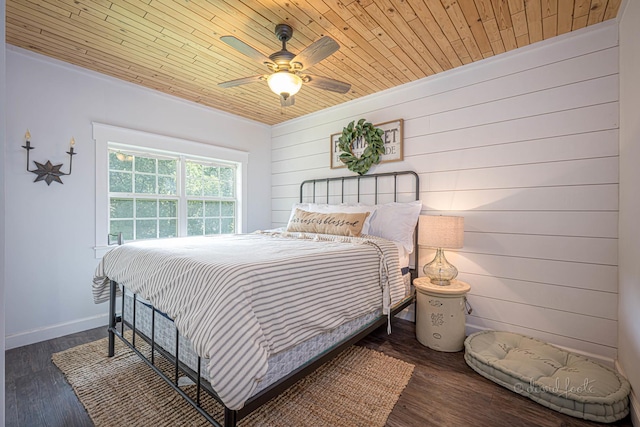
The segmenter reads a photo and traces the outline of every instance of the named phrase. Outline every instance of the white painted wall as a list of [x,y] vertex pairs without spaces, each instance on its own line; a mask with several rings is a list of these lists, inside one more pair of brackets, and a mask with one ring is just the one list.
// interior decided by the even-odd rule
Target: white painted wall
[[[7,138],[8,142],[4,164],[6,184],[6,336],[8,349],[14,347],[105,324],[107,306],[93,305],[90,284],[97,261],[94,256],[96,216],[95,207],[95,155],[92,127],[92,121],[188,140],[235,148],[249,152],[248,231],[268,227],[270,222],[270,127],[265,125],[198,105],[9,46],[7,50]],[[74,158],[72,176],[63,177],[63,185],[54,182],[49,186],[42,182],[33,183],[34,175],[25,171],[24,133],[28,128],[32,134],[31,160],[63,163],[66,171],[69,139],[75,137],[77,154]]]
[[640,121],[638,115],[640,108],[640,42],[640,2],[628,1],[624,10],[620,26],[620,193],[619,240],[619,323],[618,334],[619,338],[618,361],[632,385],[632,414],[634,425],[640,426],[640,367],[638,363],[640,356],[640,321],[638,317],[640,306],[640,217],[640,199],[637,194],[640,183]]
[[[0,339],[0,426],[5,426],[5,338],[5,271],[5,203],[4,168],[0,173]],[[4,165],[5,153],[6,108],[5,95],[6,90],[5,55],[5,15],[6,5],[5,0],[0,0],[0,165]]]
[[[352,120],[364,117],[375,124],[403,117],[405,126],[404,162],[379,165],[372,172],[410,169],[420,173],[423,214],[453,213],[465,216],[465,248],[446,256],[460,271],[460,279],[471,283],[470,301],[475,311],[467,318],[469,332],[486,328],[517,331],[594,356],[611,364],[616,357],[617,339],[618,134],[618,31],[616,23],[609,22],[425,79],[275,126],[272,139],[272,226],[283,226],[287,221],[291,204],[297,200],[300,180],[349,174],[345,169],[329,170],[329,138]],[[423,250],[421,266],[433,256],[433,251]]]

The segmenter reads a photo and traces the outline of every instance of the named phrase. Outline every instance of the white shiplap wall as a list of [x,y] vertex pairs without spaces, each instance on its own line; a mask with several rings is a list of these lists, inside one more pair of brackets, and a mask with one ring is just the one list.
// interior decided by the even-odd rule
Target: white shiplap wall
[[[272,132],[272,218],[274,227],[286,224],[291,204],[297,200],[298,184],[302,179],[347,175],[348,171],[329,169],[329,135],[340,131],[349,121],[363,117],[374,123],[404,118],[404,162],[379,165],[372,172],[410,169],[420,173],[423,214],[452,213],[465,216],[465,248],[447,256],[460,270],[459,278],[473,285],[469,299],[475,311],[467,318],[468,332],[486,328],[515,331],[534,336],[611,362],[616,356],[617,339],[618,86],[618,28],[616,22],[609,22],[425,79],[275,126]],[[422,250],[420,266],[432,257],[433,251]]]
[[622,4],[619,14],[621,18],[620,27],[620,171],[619,266],[618,357],[616,368],[627,377],[631,385],[630,404],[631,421],[635,427],[640,426],[640,356],[640,330],[638,316],[640,304],[640,224],[637,220],[640,216],[640,199],[638,195],[638,187],[640,183],[640,169],[637,164],[640,157],[640,122],[637,115],[640,110],[640,88],[638,81],[640,70],[640,2],[629,1]]

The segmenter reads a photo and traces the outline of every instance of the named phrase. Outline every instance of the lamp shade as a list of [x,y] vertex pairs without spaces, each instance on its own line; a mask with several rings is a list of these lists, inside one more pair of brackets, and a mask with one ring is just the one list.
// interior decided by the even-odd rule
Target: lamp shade
[[298,75],[285,71],[279,71],[268,76],[267,81],[269,88],[275,93],[284,97],[285,99],[296,94],[300,89],[302,85],[302,80]]
[[419,236],[418,245],[435,248],[458,249],[463,247],[464,233],[464,218],[457,216],[443,216],[421,215],[419,218]]

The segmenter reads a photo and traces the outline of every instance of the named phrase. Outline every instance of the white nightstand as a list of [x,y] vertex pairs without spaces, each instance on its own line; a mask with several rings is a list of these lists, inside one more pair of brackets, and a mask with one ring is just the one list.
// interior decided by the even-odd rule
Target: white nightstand
[[470,289],[470,285],[464,282],[455,280],[448,286],[433,285],[428,278],[420,277],[413,281],[416,291],[416,337],[420,343],[435,350],[450,352],[456,352],[463,349],[465,337],[465,295]]

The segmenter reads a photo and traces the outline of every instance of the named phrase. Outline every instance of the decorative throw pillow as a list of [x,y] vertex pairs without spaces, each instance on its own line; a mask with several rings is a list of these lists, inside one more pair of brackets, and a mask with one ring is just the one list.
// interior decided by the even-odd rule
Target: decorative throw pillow
[[324,204],[309,203],[307,209],[303,206],[297,206],[300,208],[309,212],[330,213],[359,213],[370,212],[364,223],[361,234],[369,234],[370,222],[377,206],[362,206],[342,204],[338,205]]
[[299,208],[299,209],[312,212],[313,210],[309,208],[310,203],[294,203],[291,210],[289,219],[287,223],[287,224],[294,218],[296,210]]
[[324,213],[308,212],[297,208],[294,215],[291,219],[287,227],[287,231],[292,232],[303,232],[357,237],[361,235],[362,228],[366,219],[369,214],[368,212],[358,213]]

